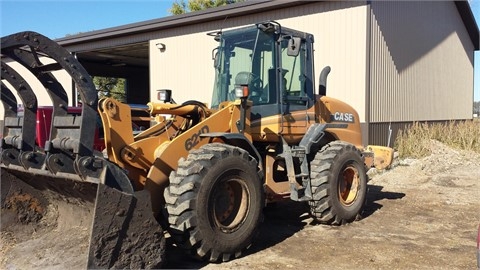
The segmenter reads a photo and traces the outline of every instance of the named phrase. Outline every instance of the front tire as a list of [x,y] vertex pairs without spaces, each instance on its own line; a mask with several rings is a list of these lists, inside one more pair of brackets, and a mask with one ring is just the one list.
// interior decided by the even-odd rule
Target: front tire
[[234,257],[240,256],[242,251],[250,246],[263,218],[262,213],[264,202],[264,193],[257,161],[242,149],[228,145],[212,143],[190,152],[187,159],[180,159],[177,171],[172,172],[170,176],[170,184],[165,191],[166,208],[169,215],[168,220],[170,224],[169,232],[178,245],[196,257],[214,262],[220,260],[227,261]]
[[359,217],[365,203],[367,188],[367,176],[363,158],[359,150],[353,145],[343,142],[335,141],[324,146],[316,155],[310,164],[311,170],[311,182],[313,198],[309,203],[311,215],[319,222],[324,224],[341,225],[353,221]]

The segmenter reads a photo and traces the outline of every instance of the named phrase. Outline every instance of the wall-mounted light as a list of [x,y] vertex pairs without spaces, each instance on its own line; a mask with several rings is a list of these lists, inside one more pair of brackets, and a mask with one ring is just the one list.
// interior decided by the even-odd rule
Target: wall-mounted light
[[162,43],[156,43],[157,50],[158,49],[159,49],[161,53],[165,52],[166,48],[166,45]]

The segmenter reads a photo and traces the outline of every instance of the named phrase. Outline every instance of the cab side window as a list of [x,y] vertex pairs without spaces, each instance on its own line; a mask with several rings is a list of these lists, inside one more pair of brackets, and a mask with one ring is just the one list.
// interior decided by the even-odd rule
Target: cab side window
[[[287,51],[288,40],[284,40],[282,43],[282,54],[281,52],[282,62],[283,78],[282,78],[284,89],[284,93],[288,100],[293,100],[288,97],[307,97],[306,89],[305,84],[305,66],[304,62],[305,56],[305,43],[302,43],[298,56],[288,56]],[[295,98],[292,99],[295,100]]]

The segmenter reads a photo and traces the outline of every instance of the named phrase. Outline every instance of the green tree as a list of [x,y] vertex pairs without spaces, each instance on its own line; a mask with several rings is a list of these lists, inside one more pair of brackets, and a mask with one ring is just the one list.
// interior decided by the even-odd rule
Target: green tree
[[173,15],[177,15],[186,13],[194,11],[204,10],[209,8],[222,6],[224,5],[246,1],[244,0],[186,0],[188,1],[182,0],[176,0],[172,5],[171,9],[168,11]]
[[98,92],[99,98],[106,97],[111,97],[116,99],[122,102],[126,102],[126,80],[123,78],[103,77],[96,76],[92,78]]

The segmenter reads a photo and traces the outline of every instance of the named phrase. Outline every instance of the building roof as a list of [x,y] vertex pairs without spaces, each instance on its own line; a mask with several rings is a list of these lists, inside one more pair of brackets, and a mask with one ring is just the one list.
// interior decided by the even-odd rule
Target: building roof
[[[178,15],[171,16],[150,20],[99,30],[83,33],[62,38],[55,40],[59,43],[64,46],[78,45],[95,41],[117,38],[130,35],[134,33],[138,34],[172,28],[179,26],[189,25],[233,17],[241,16],[247,14],[252,14],[292,6],[296,6],[311,3],[311,1],[291,0],[257,0],[253,1],[246,1],[210,9]],[[479,30],[468,1],[455,1],[456,6],[468,32],[475,49],[479,51],[479,45],[480,41],[479,34]],[[145,36],[145,42],[149,38]]]
[[222,19],[257,13],[275,9],[303,4],[311,3],[311,1],[287,0],[256,0],[254,1],[246,1],[208,9],[189,13],[164,17],[130,24],[83,33],[62,38],[55,40],[62,45],[73,45],[81,43],[121,37],[133,34],[138,34],[172,28],[179,26],[184,26]]
[[474,46],[475,50],[479,50],[479,45],[480,39],[479,34],[479,30],[469,3],[467,2],[469,1],[455,1],[456,6],[460,14],[462,19],[471,39]]

